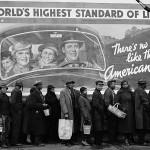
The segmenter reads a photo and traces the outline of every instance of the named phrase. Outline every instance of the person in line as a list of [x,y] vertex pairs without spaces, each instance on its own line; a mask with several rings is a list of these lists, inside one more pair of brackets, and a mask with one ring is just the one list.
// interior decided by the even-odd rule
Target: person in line
[[148,96],[148,95],[145,90],[147,85],[146,81],[142,79],[141,78],[138,82],[138,86],[135,90],[135,114],[136,128],[138,136],[138,144],[142,145],[146,145],[147,144],[145,140],[145,136],[147,132],[148,133],[150,129],[150,100]]
[[122,134],[123,134],[124,138],[124,141],[125,145],[129,145],[134,141],[130,141],[133,140],[134,123],[134,95],[130,88],[130,86],[129,86],[127,81],[125,80],[124,79],[121,83],[121,87],[117,93],[117,103],[119,103],[119,109],[126,113],[126,117],[123,119],[124,118],[118,119],[118,132]]
[[83,128],[84,124],[86,125],[90,125],[92,124],[91,111],[91,107],[90,102],[87,96],[87,88],[85,87],[81,87],[80,90],[81,96],[80,94],[79,100],[79,104],[81,115],[81,123],[82,139],[82,144],[85,146],[89,146],[88,140],[90,136],[90,133],[89,135],[84,133],[84,129]]
[[30,115],[29,106],[28,106],[30,102],[30,98],[32,93],[36,90],[36,87],[34,86],[32,87],[31,87],[29,96],[26,97],[26,101],[25,102],[23,112],[24,110],[23,117],[23,132],[25,135],[25,141],[23,141],[27,144],[29,144],[33,143],[34,139],[33,141],[33,137],[31,133],[30,132],[30,127],[29,129],[30,121]]
[[55,143],[59,142],[58,131],[58,123],[60,116],[61,111],[60,108],[60,104],[58,99],[55,93],[55,87],[52,85],[48,85],[47,90],[47,92],[45,96],[45,103],[49,105],[50,109],[50,115],[46,117],[46,129],[47,133],[46,135],[48,142],[57,142]]
[[60,93],[60,98],[61,114],[61,118],[64,119],[68,119],[73,120],[73,134],[71,140],[65,142],[67,143],[64,144],[69,145],[74,145],[77,141],[78,135],[80,128],[80,121],[79,106],[78,101],[80,93],[73,88],[75,83],[74,81],[68,81],[67,83],[66,81],[66,86]]
[[93,93],[92,98],[92,111],[93,127],[94,132],[95,144],[96,146],[100,146],[102,143],[103,138],[104,126],[104,121],[105,105],[104,99],[101,92],[101,89],[102,91],[104,85],[103,81],[98,80],[97,82],[96,80],[96,87]]
[[12,146],[19,146],[20,144],[19,137],[21,133],[21,129],[22,115],[22,110],[23,106],[22,99],[22,95],[23,83],[21,81],[17,81],[15,84],[15,88],[12,90],[11,95],[11,114],[12,120],[11,135],[11,142]]
[[[107,110],[107,121],[108,135],[110,144],[115,144],[115,143],[117,140],[117,124],[118,118],[113,114]],[[107,82],[107,84],[108,88],[106,89],[104,93],[104,97],[106,108],[107,109],[109,105],[114,105],[116,102],[116,95],[114,91],[115,90],[115,86],[116,80],[111,80]]]
[[8,89],[7,85],[4,83],[3,82],[0,86],[1,93],[0,94],[0,114],[2,121],[1,139],[1,147],[4,148],[8,148],[9,144],[10,127],[10,104],[8,95],[6,93]]
[[46,131],[45,130],[45,120],[44,111],[42,110],[47,109],[48,105],[44,103],[44,98],[41,91],[43,87],[43,85],[41,81],[36,81],[33,86],[37,87],[36,88],[32,94],[30,96],[28,100],[29,114],[30,114],[29,118],[30,122],[29,127],[30,134],[34,136],[34,144],[37,146],[44,146],[43,142],[44,138],[43,140]]

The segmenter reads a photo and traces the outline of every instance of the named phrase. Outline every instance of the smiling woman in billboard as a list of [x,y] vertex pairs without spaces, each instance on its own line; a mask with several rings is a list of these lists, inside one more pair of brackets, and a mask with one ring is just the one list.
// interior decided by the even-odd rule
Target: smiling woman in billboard
[[15,63],[13,68],[10,70],[9,75],[10,76],[15,74],[19,74],[27,72],[31,70],[32,70],[32,68],[29,63],[30,62],[30,58],[32,54],[31,49],[32,45],[26,42],[21,41],[23,42],[18,42],[15,44],[11,46],[10,46],[9,50],[11,51],[12,56]]

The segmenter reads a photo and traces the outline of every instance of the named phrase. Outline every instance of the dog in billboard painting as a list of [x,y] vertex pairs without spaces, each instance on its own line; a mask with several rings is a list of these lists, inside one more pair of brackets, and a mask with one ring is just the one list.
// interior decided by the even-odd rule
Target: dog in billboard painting
[[97,68],[99,67],[93,59],[93,62],[92,63],[88,61],[85,61],[79,60],[80,54],[81,51],[85,49],[85,42],[80,40],[72,34],[66,34],[68,35],[64,35],[64,37],[62,39],[63,43],[62,41],[61,47],[62,51],[65,56],[63,61],[58,65],[61,67],[80,67],[93,68]]
[[14,62],[14,66],[12,68],[8,73],[8,76],[12,76],[12,75],[24,73],[29,71],[33,69],[30,65],[30,59],[32,55],[31,49],[32,47],[32,45],[27,42],[26,42],[20,41],[22,42],[18,42],[11,46],[10,45],[9,51],[10,51]]

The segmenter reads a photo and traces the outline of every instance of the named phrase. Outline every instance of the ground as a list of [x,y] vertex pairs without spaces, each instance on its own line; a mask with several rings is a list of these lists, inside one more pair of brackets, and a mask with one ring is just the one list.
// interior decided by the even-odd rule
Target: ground
[[[42,147],[28,146],[26,146],[26,145],[18,147],[12,147],[7,149],[10,150],[95,150],[99,149],[106,150],[150,150],[150,146],[142,146],[134,145],[130,146],[118,145],[111,145],[105,144],[101,147],[100,148],[88,146],[76,145],[69,147],[65,146],[61,144],[48,144]],[[7,150],[5,149],[7,148],[3,149],[1,150]]]

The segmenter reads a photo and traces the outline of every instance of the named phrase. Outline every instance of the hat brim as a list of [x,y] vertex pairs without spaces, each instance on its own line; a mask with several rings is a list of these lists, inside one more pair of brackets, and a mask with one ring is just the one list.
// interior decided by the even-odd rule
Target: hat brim
[[75,82],[73,81],[69,81],[71,82],[66,82],[66,85],[71,84],[75,84]]
[[67,41],[63,41],[63,43],[61,45],[62,48],[65,44],[72,43],[78,43],[79,44],[79,48],[80,46],[81,48],[84,43],[84,41],[76,40],[65,40]]
[[53,44],[51,44],[47,45],[49,44],[45,45],[43,44],[38,47],[38,51],[41,52],[45,49],[49,49],[53,51],[53,52],[57,54],[58,52],[57,51],[57,47]]
[[8,86],[0,86],[0,88],[4,88],[8,89]]
[[42,82],[38,82],[38,83],[33,84],[33,86],[42,85]]
[[32,46],[31,44],[27,45],[25,47],[17,49],[15,49],[14,45],[10,46],[9,49],[9,50],[13,56],[16,52],[20,51],[24,51],[28,49],[31,50]]

